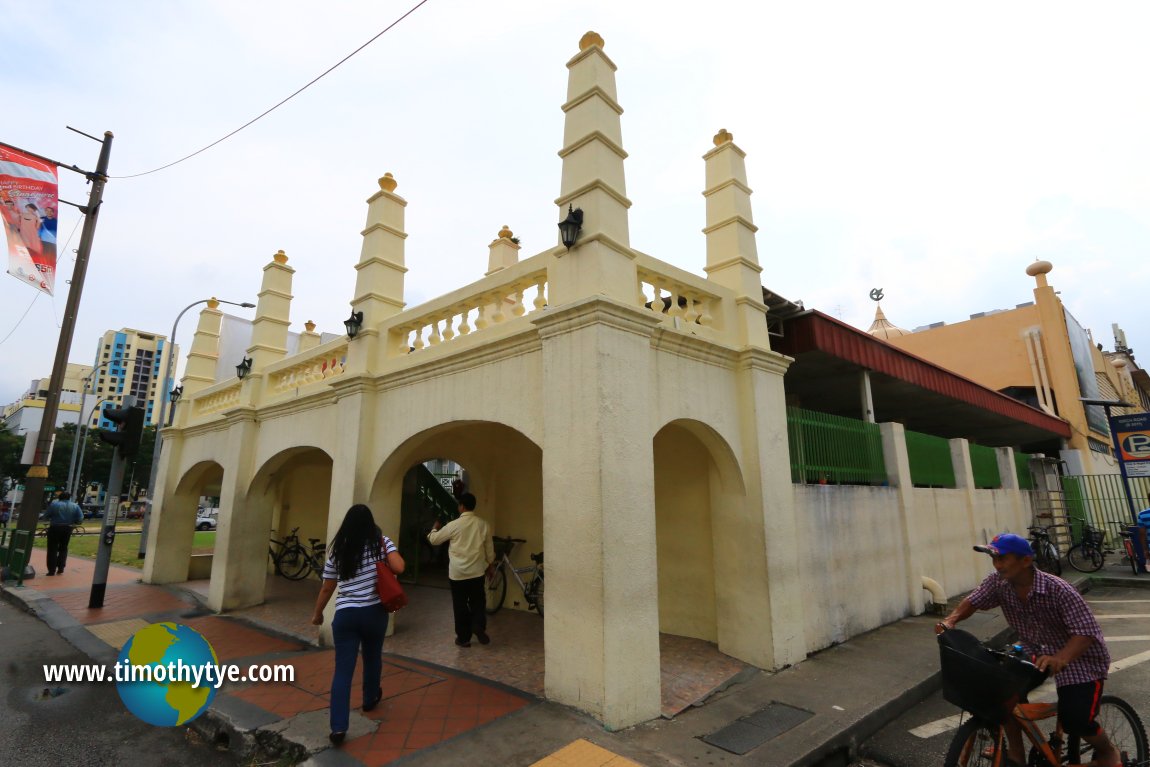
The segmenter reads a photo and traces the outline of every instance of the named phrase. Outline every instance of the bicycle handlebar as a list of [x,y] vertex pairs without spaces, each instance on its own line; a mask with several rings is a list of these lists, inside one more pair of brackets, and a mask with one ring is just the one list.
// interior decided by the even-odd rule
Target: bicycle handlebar
[[492,538],[494,542],[495,541],[507,543],[525,543],[528,542],[524,539],[520,539],[508,537],[493,536]]

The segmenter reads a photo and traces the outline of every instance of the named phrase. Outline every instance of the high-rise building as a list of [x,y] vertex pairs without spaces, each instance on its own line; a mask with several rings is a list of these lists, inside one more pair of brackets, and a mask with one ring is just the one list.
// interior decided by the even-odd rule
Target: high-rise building
[[103,417],[103,408],[107,406],[121,406],[124,396],[135,395],[137,404],[145,408],[145,423],[154,424],[159,411],[157,397],[166,394],[159,391],[171,348],[165,335],[125,328],[118,331],[109,330],[102,337],[97,347],[92,382],[89,387],[89,401],[96,404],[89,419],[89,425],[112,430],[116,426]]

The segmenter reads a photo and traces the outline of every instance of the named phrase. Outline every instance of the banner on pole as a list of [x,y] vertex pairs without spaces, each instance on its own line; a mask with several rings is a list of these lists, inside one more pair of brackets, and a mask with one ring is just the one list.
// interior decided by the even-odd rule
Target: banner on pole
[[0,214],[8,252],[8,273],[26,283],[49,294],[53,294],[57,259],[56,242],[58,198],[58,181],[55,165],[4,146],[0,146]]

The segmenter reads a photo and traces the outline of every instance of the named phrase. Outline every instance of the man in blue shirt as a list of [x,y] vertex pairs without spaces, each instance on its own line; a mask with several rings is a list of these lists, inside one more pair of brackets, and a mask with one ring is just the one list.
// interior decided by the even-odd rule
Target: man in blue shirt
[[47,533],[47,576],[63,573],[68,552],[68,547],[73,525],[81,523],[84,516],[79,505],[72,501],[69,493],[65,492],[59,495],[58,499],[49,504],[46,514],[49,526]]

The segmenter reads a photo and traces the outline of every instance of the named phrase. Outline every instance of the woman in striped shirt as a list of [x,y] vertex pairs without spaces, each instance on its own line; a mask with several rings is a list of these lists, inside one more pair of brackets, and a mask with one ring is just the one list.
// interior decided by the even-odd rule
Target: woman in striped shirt
[[393,542],[381,533],[368,506],[358,503],[349,509],[328,550],[329,554],[323,572],[323,581],[311,622],[318,626],[324,623],[323,613],[332,595],[336,593],[336,609],[332,624],[335,652],[335,664],[330,697],[330,741],[337,746],[343,742],[349,725],[351,686],[358,655],[362,647],[363,665],[363,712],[374,710],[381,698],[382,646],[388,623],[388,614],[379,599],[376,587],[376,564],[382,558],[396,575],[404,572],[405,564]]

